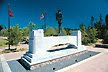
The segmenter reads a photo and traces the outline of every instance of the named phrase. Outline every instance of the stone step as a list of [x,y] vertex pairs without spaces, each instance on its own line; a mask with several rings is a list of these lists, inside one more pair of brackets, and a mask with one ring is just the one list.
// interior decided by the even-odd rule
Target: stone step
[[27,59],[23,58],[21,58],[20,63],[20,65],[21,63],[24,68],[25,66],[25,69],[30,70],[30,63]]
[[32,58],[32,54],[31,53],[27,53],[23,55],[27,55]]
[[25,58],[30,64],[31,62],[31,57],[27,56],[29,55],[24,55],[23,58]]

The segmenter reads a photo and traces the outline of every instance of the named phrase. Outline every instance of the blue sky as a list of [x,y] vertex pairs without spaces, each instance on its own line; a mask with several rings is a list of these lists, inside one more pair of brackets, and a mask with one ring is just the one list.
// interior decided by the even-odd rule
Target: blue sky
[[[47,26],[55,27],[59,26],[58,25],[55,18],[55,14],[57,10],[57,9],[61,9],[63,14],[63,22],[62,27],[74,28],[78,28],[80,23],[85,23],[87,27],[90,23],[90,20],[91,16],[94,16],[96,21],[97,19],[98,21],[100,13],[101,13],[103,17],[103,21],[106,14],[108,14],[108,0],[10,0],[11,8],[13,12],[14,17],[12,18],[11,19],[11,26],[13,26],[17,24],[19,24],[20,27],[23,27],[28,26],[30,21],[34,22],[36,24],[40,27],[42,26],[44,22],[39,19],[42,12],[46,12],[46,20]],[[4,26],[8,26],[8,15],[7,11],[8,11],[7,9],[8,5],[7,5],[9,0],[4,0],[3,4],[0,3],[0,24],[3,24]]]

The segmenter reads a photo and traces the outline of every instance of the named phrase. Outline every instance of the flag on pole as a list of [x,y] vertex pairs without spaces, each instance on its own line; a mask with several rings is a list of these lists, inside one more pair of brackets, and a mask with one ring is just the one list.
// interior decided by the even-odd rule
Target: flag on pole
[[45,13],[42,13],[40,17],[40,21],[41,20],[45,18]]
[[11,9],[9,9],[9,16],[12,17],[13,17],[13,14]]

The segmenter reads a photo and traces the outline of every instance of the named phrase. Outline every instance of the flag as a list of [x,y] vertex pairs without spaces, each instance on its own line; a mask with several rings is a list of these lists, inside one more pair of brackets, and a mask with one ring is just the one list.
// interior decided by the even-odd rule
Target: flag
[[11,9],[9,9],[9,16],[12,17],[13,17],[13,14]]
[[45,18],[45,13],[42,13],[40,17],[40,21],[41,20]]

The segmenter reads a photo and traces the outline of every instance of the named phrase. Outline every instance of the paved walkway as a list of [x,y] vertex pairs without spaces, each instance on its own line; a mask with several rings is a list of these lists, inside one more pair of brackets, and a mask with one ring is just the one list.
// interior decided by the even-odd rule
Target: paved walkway
[[[100,48],[98,48],[88,47],[88,50],[101,52],[103,53],[99,55],[88,60],[86,60],[86,61],[81,63],[80,61],[79,64],[75,66],[72,66],[74,65],[61,69],[63,70],[59,70],[59,72],[108,72],[108,61],[107,63],[108,59],[108,49]],[[21,58],[21,54],[22,55],[26,52],[17,52],[15,53],[5,54],[1,55],[4,56],[5,60],[8,61],[15,60],[19,58],[20,56]],[[2,66],[1,65],[1,61],[0,63],[0,72],[2,72],[1,68]],[[8,66],[7,64],[6,66]],[[0,59],[1,60],[1,57]]]
[[21,56],[26,52],[24,51],[22,52],[17,52],[13,53],[3,54],[6,60],[8,61],[12,60],[16,60],[20,58],[21,58]]
[[11,70],[7,62],[7,61],[16,60],[20,58],[25,52],[16,52],[14,53],[1,54],[0,57],[0,72],[11,72]]
[[85,62],[80,63],[75,66],[70,66],[62,69],[57,72],[108,72],[108,49],[100,48],[95,48],[89,47],[88,50],[95,51],[103,52],[101,54],[95,57],[91,58],[91,61],[90,59],[85,61]]

